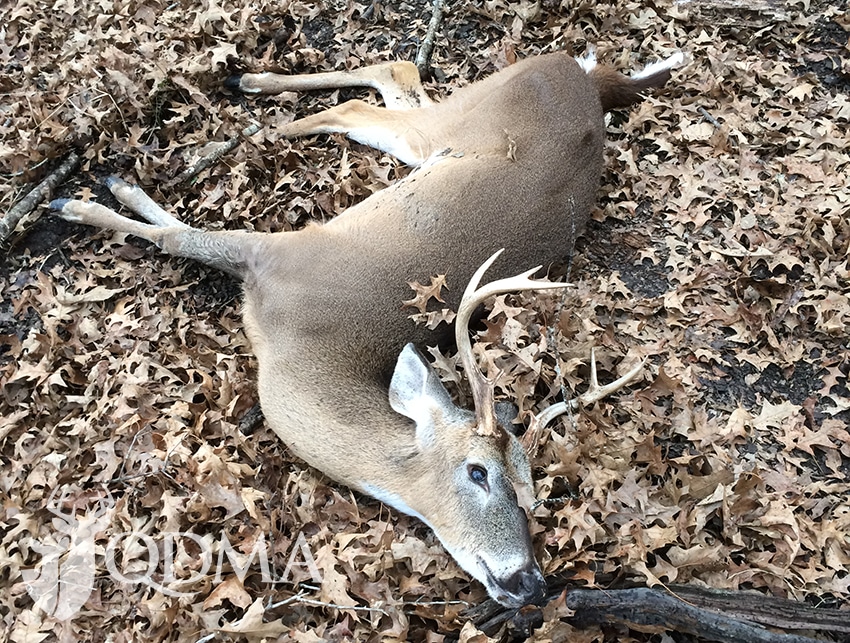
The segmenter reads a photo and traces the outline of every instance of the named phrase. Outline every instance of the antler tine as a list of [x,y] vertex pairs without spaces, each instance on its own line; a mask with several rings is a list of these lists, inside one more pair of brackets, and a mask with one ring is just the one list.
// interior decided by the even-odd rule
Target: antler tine
[[479,304],[494,295],[520,290],[541,290],[567,287],[571,284],[538,281],[528,278],[541,267],[538,266],[515,276],[494,281],[478,288],[482,276],[505,249],[500,249],[478,268],[467,285],[457,311],[455,334],[458,354],[471,387],[478,425],[478,433],[482,435],[495,435],[497,425],[494,408],[494,394],[492,384],[478,368],[473,354],[468,327],[472,315]]
[[594,403],[624,387],[633,380],[641,373],[647,360],[645,358],[628,372],[611,383],[601,387],[598,383],[595,347],[591,349],[590,384],[587,392],[576,398],[551,405],[532,418],[529,428],[523,436],[522,442],[529,454],[535,449],[540,437],[540,432],[555,418],[566,413],[570,410],[576,411],[583,407]]
[[624,375],[607,385],[603,386],[599,386],[597,376],[597,370],[595,356],[595,348],[591,348],[591,364],[590,385],[588,391],[584,394],[575,399],[569,401],[573,410],[592,404],[598,401],[622,388],[634,379],[642,370],[646,362],[646,358]]

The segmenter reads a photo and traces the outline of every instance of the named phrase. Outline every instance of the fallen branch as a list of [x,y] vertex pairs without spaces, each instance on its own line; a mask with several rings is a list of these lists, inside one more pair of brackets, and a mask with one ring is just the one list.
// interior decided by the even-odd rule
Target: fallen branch
[[794,630],[801,629],[845,633],[850,634],[850,612],[842,610],[819,608],[796,601],[769,596],[753,591],[732,591],[686,585],[673,585],[669,588],[676,596],[685,601],[697,604],[704,609],[721,612],[727,615],[782,629]]
[[610,624],[618,624],[639,630],[646,628],[689,634],[711,641],[727,643],[815,643],[816,639],[790,634],[774,633],[759,625],[730,616],[707,610],[688,603],[664,591],[647,588],[635,588],[610,591],[579,589],[568,591],[566,597],[566,606],[576,613],[570,620],[572,624],[582,627]]
[[430,66],[430,61],[437,31],[442,19],[444,0],[434,0],[432,14],[426,34],[423,40],[416,57],[415,64],[419,71],[421,78],[427,78]]
[[71,152],[63,162],[34,188],[5,215],[0,220],[0,243],[6,241],[21,220],[30,213],[43,201],[51,197],[54,189],[68,178],[80,163],[80,156],[75,152]]
[[249,137],[258,132],[262,128],[257,124],[252,124],[241,131],[239,135],[226,141],[211,144],[207,146],[207,153],[200,158],[183,172],[173,181],[172,185],[177,186],[189,182],[201,172],[215,164],[220,159],[237,147],[240,143],[243,137]]
[[[642,587],[611,589],[568,588],[565,579],[550,580],[549,600],[556,598],[565,590],[565,606],[575,614],[562,620],[578,628],[606,625],[621,625],[640,631],[670,631],[692,635],[705,640],[729,643],[816,643],[816,639],[794,634],[772,632],[763,625],[786,630],[813,630],[837,633],[850,633],[850,611],[816,608],[799,602],[766,596],[756,592],[719,590],[694,586],[670,586],[667,590]],[[510,630],[522,630],[530,617],[529,611],[504,608],[490,600],[464,613],[482,631],[492,637],[505,625]]]

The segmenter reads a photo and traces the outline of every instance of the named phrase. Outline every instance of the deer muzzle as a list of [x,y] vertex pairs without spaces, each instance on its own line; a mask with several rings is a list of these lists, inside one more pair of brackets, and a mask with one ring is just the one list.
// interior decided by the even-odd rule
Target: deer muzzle
[[547,586],[544,578],[535,560],[533,560],[524,567],[512,572],[505,576],[498,576],[492,572],[483,560],[479,560],[486,573],[486,584],[488,591],[498,602],[507,607],[520,607],[531,604],[541,604],[546,594]]

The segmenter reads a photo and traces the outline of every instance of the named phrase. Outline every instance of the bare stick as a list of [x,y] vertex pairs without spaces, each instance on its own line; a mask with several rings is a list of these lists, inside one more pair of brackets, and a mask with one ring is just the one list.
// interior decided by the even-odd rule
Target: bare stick
[[845,610],[817,607],[802,602],[766,595],[753,591],[742,591],[724,590],[698,586],[677,584],[668,587],[676,597],[699,607],[772,627],[789,630],[814,630],[850,634],[850,618]]
[[71,152],[58,168],[51,173],[34,188],[5,215],[0,220],[0,243],[4,242],[11,234],[22,219],[29,214],[44,200],[51,196],[54,189],[65,180],[76,168],[80,162],[80,156],[75,152]]
[[183,172],[174,180],[173,185],[179,185],[187,183],[197,176],[201,172],[215,164],[217,161],[237,147],[240,143],[243,137],[249,137],[258,132],[262,128],[257,124],[253,124],[243,129],[240,135],[211,146],[212,150],[199,159]]
[[366,612],[374,612],[389,615],[382,607],[350,606],[340,605],[308,598],[305,597],[305,593],[303,590],[298,593],[282,601],[268,605],[265,609],[267,611],[274,609],[293,603],[293,602],[310,606],[323,607],[340,610],[348,610]]
[[667,592],[646,588],[636,588],[611,591],[578,589],[567,591],[566,606],[576,613],[572,620],[578,627],[618,623],[633,627],[654,627],[693,635],[707,640],[728,643],[815,643],[816,639],[799,635],[772,632],[754,623],[704,609],[685,602]]
[[442,19],[444,0],[434,0],[433,5],[433,11],[426,35],[421,45],[416,57],[415,64],[419,71],[421,79],[427,77],[436,33]]

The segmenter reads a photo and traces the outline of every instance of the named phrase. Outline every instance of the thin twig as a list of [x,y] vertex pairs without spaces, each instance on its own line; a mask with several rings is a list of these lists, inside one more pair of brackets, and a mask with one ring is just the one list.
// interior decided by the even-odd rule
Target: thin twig
[[461,600],[438,600],[434,601],[404,601],[400,604],[403,606],[424,606],[428,607],[456,605],[463,605],[469,607],[473,605],[467,601]]
[[[303,589],[296,594],[277,603],[269,604],[265,609],[268,611],[294,603],[323,607],[328,607],[341,610],[350,610],[366,612],[374,612],[388,615],[387,611],[379,607],[351,606],[346,606],[320,601],[319,600],[306,598],[306,590]],[[467,601],[461,600],[452,600],[444,601],[438,600],[436,601],[404,601],[398,604],[403,607],[444,607],[452,605],[461,605],[468,608],[472,605]],[[317,591],[320,588],[312,588]]]
[[698,107],[698,110],[705,120],[707,121],[715,127],[719,129],[722,127],[722,124],[713,117],[706,109],[702,107]]
[[148,432],[152,431],[151,425],[146,425],[145,427],[135,433],[132,438],[131,442],[126,453],[122,459],[122,463],[120,468],[118,477],[115,481],[122,482],[144,476],[149,475],[150,474],[131,474],[125,475],[125,469],[127,462],[135,447],[136,443],[140,436]]
[[298,584],[300,588],[316,592],[320,591],[321,587],[314,585],[309,584],[306,582],[302,582]]
[[266,607],[266,610],[270,610],[278,608],[300,600],[305,596],[306,596],[306,592],[303,590],[297,594],[276,603],[271,604]]
[[353,606],[348,606],[325,602],[314,599],[305,598],[303,590],[297,594],[284,600],[266,607],[266,611],[289,604],[295,603],[319,607],[326,607],[341,610],[347,610],[380,613],[388,617],[388,613],[384,609],[379,607]]
[[66,179],[76,168],[80,162],[80,156],[75,152],[71,152],[65,160],[50,174],[35,187],[4,216],[0,220],[0,243],[6,241],[21,220],[30,213],[44,200],[52,196],[53,190]]
[[24,170],[12,173],[0,173],[0,176],[3,176],[7,178],[15,178],[34,171],[44,164],[51,160],[48,158],[44,158],[33,166]]
[[212,150],[199,159],[183,172],[173,181],[173,185],[179,185],[187,183],[197,176],[201,172],[215,164],[220,159],[234,149],[239,145],[243,137],[249,137],[257,133],[262,127],[257,124],[252,124],[241,131],[239,135],[230,139],[211,146]]
[[143,478],[158,474],[165,476],[170,480],[178,487],[184,487],[167,471],[168,461],[172,454],[182,443],[185,435],[181,435],[180,439],[167,451],[165,456],[157,470],[133,474],[125,474],[125,468],[127,461],[132,453],[138,439],[143,433],[152,431],[152,427],[148,425],[134,435],[127,452],[122,460],[122,464],[119,472],[119,476],[114,480],[117,482],[127,482],[134,479]]
[[442,19],[444,0],[434,0],[433,5],[433,11],[426,35],[417,54],[415,63],[422,78],[427,77],[430,66],[430,61],[434,44],[434,40]]
[[383,608],[360,606],[347,606],[310,599],[301,598],[298,602],[308,605],[322,607],[327,607],[340,610],[349,610],[367,612],[373,612],[380,613],[384,615],[389,615]]

